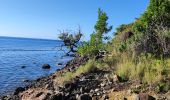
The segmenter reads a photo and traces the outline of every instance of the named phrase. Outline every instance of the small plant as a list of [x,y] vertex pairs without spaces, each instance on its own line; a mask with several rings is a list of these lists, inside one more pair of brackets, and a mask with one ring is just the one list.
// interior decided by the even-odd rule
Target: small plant
[[162,92],[168,92],[169,88],[170,90],[170,85],[169,87],[170,83],[169,82],[165,82],[164,80],[164,82],[160,82],[155,89],[155,91],[159,93]]

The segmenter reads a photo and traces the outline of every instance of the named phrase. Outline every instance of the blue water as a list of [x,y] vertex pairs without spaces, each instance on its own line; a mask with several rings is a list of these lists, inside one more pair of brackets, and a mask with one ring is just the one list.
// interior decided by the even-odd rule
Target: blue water
[[[0,95],[4,94],[4,93],[13,91],[16,87],[21,86],[25,85],[24,84],[23,80],[33,80],[39,77],[48,75],[54,72],[59,68],[62,67],[57,65],[59,63],[65,63],[71,59],[73,58],[65,57],[62,56],[66,53],[62,51],[59,51],[60,48],[55,46],[61,45],[62,43],[61,41],[53,40],[32,39],[20,38],[0,37]],[[42,69],[42,65],[47,63],[51,65],[51,69],[48,70]],[[21,68],[21,66],[26,66],[26,68]]]

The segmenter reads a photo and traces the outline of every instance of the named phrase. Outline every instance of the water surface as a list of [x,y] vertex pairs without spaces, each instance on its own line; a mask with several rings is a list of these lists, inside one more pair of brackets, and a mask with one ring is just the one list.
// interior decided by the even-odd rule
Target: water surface
[[[61,45],[62,43],[61,41],[53,40],[32,39],[20,38],[0,37],[0,95],[4,94],[7,90],[9,92],[14,90],[16,87],[21,86],[24,84],[23,80],[33,80],[39,77],[48,75],[54,72],[59,68],[62,67],[57,65],[59,63],[65,63],[71,59],[73,58],[68,57],[64,57],[62,56],[66,53],[62,51],[59,51],[60,48],[59,47],[55,47]],[[51,69],[47,70],[42,69],[42,65],[46,63],[51,65]],[[22,66],[26,66],[25,68],[21,68]]]

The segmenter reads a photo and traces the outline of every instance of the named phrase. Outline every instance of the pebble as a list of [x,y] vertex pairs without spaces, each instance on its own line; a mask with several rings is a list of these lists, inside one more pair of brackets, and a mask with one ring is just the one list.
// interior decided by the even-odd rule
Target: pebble
[[95,92],[98,92],[99,91],[98,87],[96,90],[95,88]]

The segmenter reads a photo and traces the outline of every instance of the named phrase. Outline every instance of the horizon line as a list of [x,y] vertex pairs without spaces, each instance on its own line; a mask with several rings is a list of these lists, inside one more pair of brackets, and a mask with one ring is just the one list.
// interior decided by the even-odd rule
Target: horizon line
[[9,38],[18,38],[25,39],[29,39],[42,40],[50,40],[57,41],[55,40],[59,41],[59,39],[53,39],[41,38],[28,37],[23,37],[11,36],[0,36],[0,37]]

